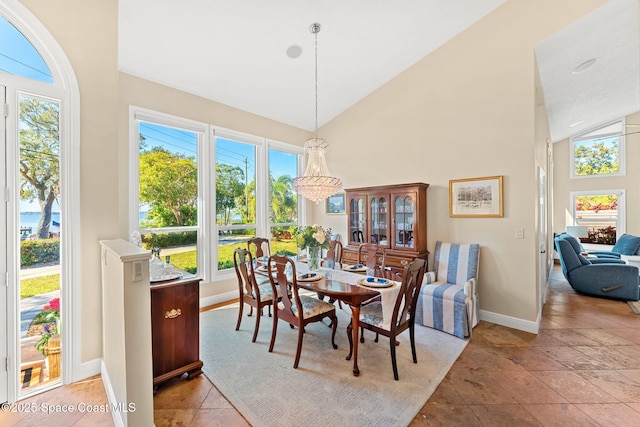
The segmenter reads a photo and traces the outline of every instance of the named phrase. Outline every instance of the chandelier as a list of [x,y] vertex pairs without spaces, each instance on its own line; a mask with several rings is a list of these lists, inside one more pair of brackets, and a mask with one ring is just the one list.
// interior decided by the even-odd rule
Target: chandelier
[[338,192],[342,189],[342,183],[340,179],[331,176],[326,163],[325,151],[328,145],[324,139],[317,137],[318,121],[318,97],[317,34],[320,30],[320,24],[315,23],[310,26],[310,32],[314,34],[315,38],[315,128],[313,138],[305,141],[304,148],[308,156],[305,172],[303,176],[295,178],[292,183],[293,190],[302,196],[317,203],[318,202],[325,199]]

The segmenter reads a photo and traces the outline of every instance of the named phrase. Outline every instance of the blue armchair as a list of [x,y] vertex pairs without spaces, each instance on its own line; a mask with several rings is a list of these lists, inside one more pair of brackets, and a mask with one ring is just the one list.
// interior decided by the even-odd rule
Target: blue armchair
[[[559,239],[563,240],[569,243],[574,252],[582,257],[584,253],[590,255],[589,261],[594,264],[599,263],[616,263],[625,264],[625,261],[621,259],[621,254],[616,252],[602,251],[596,251],[590,252],[586,251],[577,238],[567,233],[561,233],[553,240],[556,241]],[[556,250],[558,250],[557,246],[556,242]]]
[[574,289],[579,292],[591,295],[615,299],[640,301],[640,279],[638,267],[626,264],[621,260],[615,260],[593,259],[601,262],[595,263],[576,252],[569,239],[563,236],[556,236],[555,243],[561,264],[563,275]]
[[616,250],[616,246],[613,247],[611,251],[587,251],[577,238],[567,232],[563,232],[555,236],[558,237],[562,237],[569,240],[572,245],[577,253],[585,253],[596,256],[598,258],[604,258],[621,259],[621,253]]

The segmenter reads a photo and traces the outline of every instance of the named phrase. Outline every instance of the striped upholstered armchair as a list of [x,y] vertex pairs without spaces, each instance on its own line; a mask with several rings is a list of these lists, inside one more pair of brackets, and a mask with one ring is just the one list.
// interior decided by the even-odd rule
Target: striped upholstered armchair
[[424,279],[418,300],[416,315],[416,323],[446,332],[461,338],[470,337],[472,328],[478,323],[478,306],[477,283],[479,259],[479,244],[467,244],[447,243],[438,241],[435,246],[433,271],[425,273]]

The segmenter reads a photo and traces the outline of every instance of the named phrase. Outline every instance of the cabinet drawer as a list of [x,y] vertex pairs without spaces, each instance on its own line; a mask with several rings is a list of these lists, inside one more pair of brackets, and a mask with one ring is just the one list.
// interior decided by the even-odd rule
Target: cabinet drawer
[[353,264],[357,263],[357,259],[358,255],[357,252],[352,252],[344,251],[343,254],[343,259],[344,263],[349,264]]

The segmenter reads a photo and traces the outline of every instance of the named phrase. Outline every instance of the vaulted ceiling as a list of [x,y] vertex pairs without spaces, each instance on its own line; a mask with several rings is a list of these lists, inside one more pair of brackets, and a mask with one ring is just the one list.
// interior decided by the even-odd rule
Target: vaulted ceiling
[[[268,0],[188,0],[159,2],[151,0],[119,0],[119,70],[310,131],[314,129],[314,36],[308,28],[317,21],[322,27],[318,35],[318,125],[326,123],[470,26],[503,4],[506,0],[404,0],[400,3],[378,0]],[[536,53],[554,141],[603,122],[605,115],[626,114],[640,110],[637,0],[610,0],[607,4],[539,45]],[[573,73],[575,67],[592,58],[597,58],[594,65],[581,73]]]

